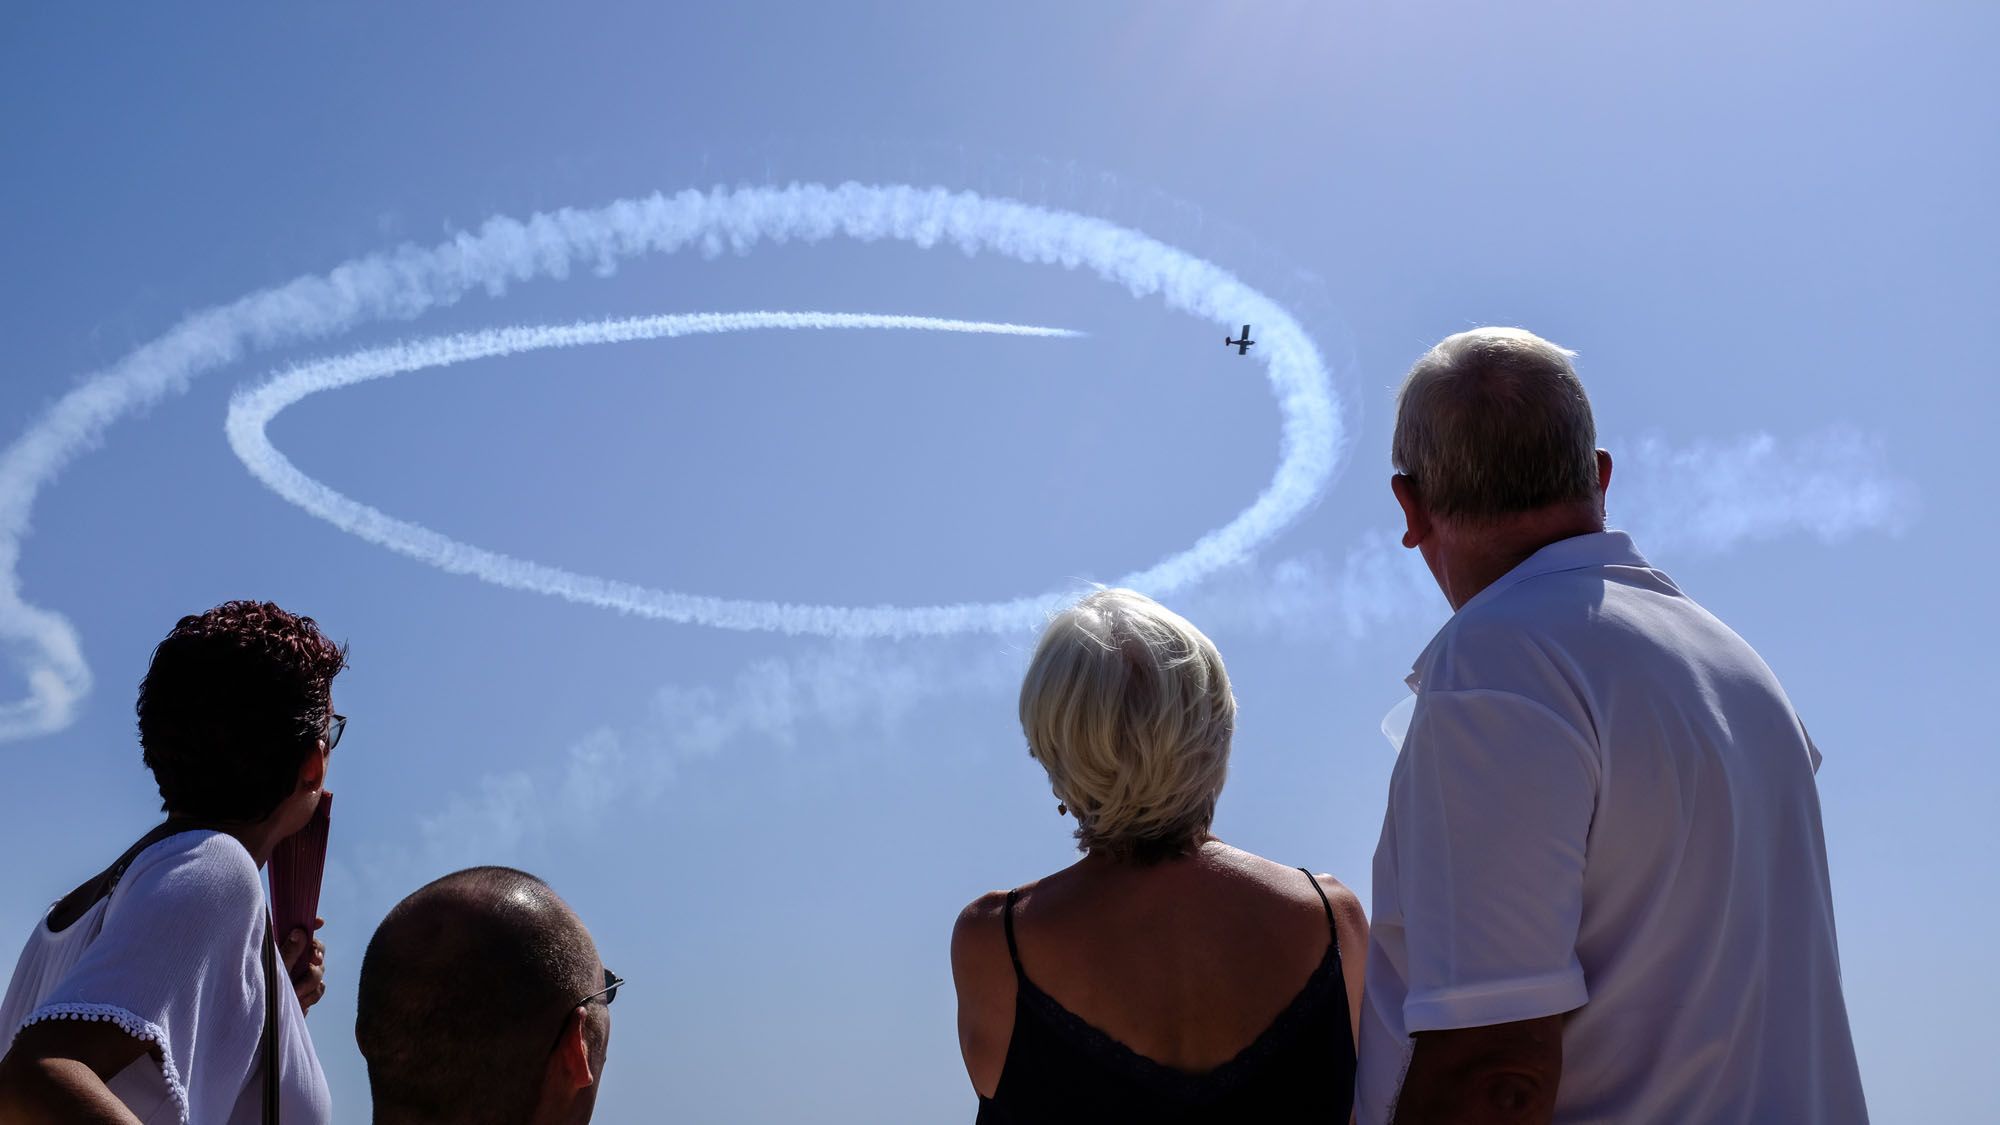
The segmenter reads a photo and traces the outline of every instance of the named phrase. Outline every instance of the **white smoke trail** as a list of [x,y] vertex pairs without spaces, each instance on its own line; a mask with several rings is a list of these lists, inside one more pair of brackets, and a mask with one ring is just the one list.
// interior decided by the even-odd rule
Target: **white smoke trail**
[[[495,770],[446,797],[437,809],[416,819],[416,838],[407,845],[384,845],[372,862],[394,885],[476,863],[533,863],[551,842],[596,824],[622,808],[652,807],[685,767],[749,745],[787,747],[843,735],[890,739],[908,715],[945,699],[993,699],[1017,687],[1028,653],[1023,647],[986,639],[952,638],[894,644],[859,641],[813,642],[790,647],[784,655],[754,661],[722,683],[667,683],[652,693],[634,721],[592,729],[539,767]],[[1000,708],[993,709],[996,723],[1010,721]]]
[[374,320],[413,318],[479,289],[498,296],[512,282],[565,277],[579,263],[608,275],[624,259],[651,253],[748,251],[763,242],[898,239],[926,248],[948,243],[969,254],[985,249],[1029,263],[1081,268],[1222,327],[1257,324],[1262,361],[1283,413],[1279,467],[1265,490],[1230,523],[1133,579],[1150,588],[1175,589],[1210,569],[1242,559],[1310,506],[1324,489],[1347,438],[1327,370],[1313,342],[1285,309],[1218,266],[1129,229],[1096,218],[940,188],[846,184],[662,193],[587,210],[565,209],[521,221],[501,216],[430,249],[411,246],[365,258],[195,314],[68,392],[0,455],[0,638],[26,673],[27,698],[0,706],[0,740],[48,732],[66,726],[91,680],[74,629],[65,618],[22,599],[18,563],[35,497],[71,459],[90,448],[113,422],[252,352],[334,335]]
[[1272,636],[1291,642],[1358,643],[1388,624],[1401,621],[1443,621],[1449,610],[1418,553],[1402,547],[1396,534],[1372,529],[1363,531],[1336,563],[1318,551],[1307,551],[1266,564],[1251,562],[1227,569],[1173,603],[1178,610],[1212,634]]
[[1079,333],[1063,329],[911,316],[801,312],[746,312],[666,315],[561,326],[512,327],[401,344],[308,363],[233,398],[226,425],[230,444],[252,473],[282,497],[347,532],[451,573],[470,575],[505,588],[531,591],[656,619],[733,628],[849,636],[932,635],[981,628],[992,630],[1029,625],[1053,606],[1058,594],[990,605],[923,607],[832,607],[716,598],[661,590],[589,576],[508,556],[461,542],[353,500],[299,470],[269,442],[266,427],[279,412],[311,394],[403,373],[540,349],[762,329],[890,329],[1071,338]]
[[[1610,444],[1616,467],[1609,497],[1610,527],[1628,530],[1649,561],[1672,573],[1683,560],[1724,554],[1753,542],[1804,534],[1830,544],[1864,533],[1899,535],[1920,509],[1917,488],[1893,472],[1881,442],[1848,426],[1783,438],[1762,432],[1677,445],[1657,436]],[[1221,571],[1178,604],[1197,622],[1216,621],[1217,627],[1302,641],[1320,638],[1358,641],[1391,623],[1440,625],[1450,611],[1417,552],[1401,547],[1398,531],[1371,530],[1362,532],[1337,563],[1310,550],[1266,566],[1247,564]]]
[[[1012,723],[1006,696],[1017,688],[1032,644],[837,644],[798,647],[782,657],[756,661],[719,684],[669,684],[655,691],[637,722],[596,728],[573,743],[548,768],[494,771],[418,821],[426,874],[499,857],[523,857],[576,826],[594,824],[622,805],[654,802],[685,764],[719,754],[818,739],[896,723],[913,711],[955,698],[976,726]],[[1829,541],[1860,533],[1896,534],[1914,507],[1915,488],[1891,472],[1878,445],[1847,428],[1780,439],[1762,433],[1675,446],[1657,438],[1612,445],[1619,464],[1612,491],[1614,525],[1632,529],[1640,549],[1670,573],[1683,557],[1725,552],[1755,540],[1803,534]],[[1230,566],[1169,603],[1216,639],[1227,659],[1236,637],[1269,637],[1293,645],[1339,648],[1356,645],[1384,632],[1421,641],[1451,610],[1417,552],[1402,547],[1396,531],[1363,531],[1336,562],[1315,551]],[[1374,719],[1357,715],[1356,732]],[[1379,506],[1393,509],[1384,488]]]
[[1643,438],[1616,464],[1609,501],[1614,521],[1622,516],[1644,551],[1716,554],[1749,542],[1804,532],[1830,544],[1863,532],[1898,533],[1919,509],[1915,487],[1891,473],[1881,442],[1849,427],[1838,427],[1788,440],[1757,432],[1730,441],[1674,446],[1657,437]]

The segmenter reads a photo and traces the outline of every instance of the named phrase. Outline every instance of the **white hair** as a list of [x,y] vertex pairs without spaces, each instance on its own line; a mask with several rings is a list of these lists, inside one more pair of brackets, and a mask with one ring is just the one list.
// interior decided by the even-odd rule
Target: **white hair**
[[1222,659],[1212,642],[1189,622],[1138,592],[1108,588],[1094,593],[1053,617],[1038,645],[1022,685],[1018,714],[1032,754],[1046,769],[1054,792],[1077,819],[1079,847],[1143,861],[1182,853],[1206,835],[1226,774],[1236,707]]
[[1448,336],[1415,363],[1400,389],[1391,458],[1398,471],[1410,477],[1429,511],[1444,518],[1489,518],[1597,496],[1598,483],[1594,421],[1587,395],[1570,362],[1575,353],[1519,328],[1485,327]]

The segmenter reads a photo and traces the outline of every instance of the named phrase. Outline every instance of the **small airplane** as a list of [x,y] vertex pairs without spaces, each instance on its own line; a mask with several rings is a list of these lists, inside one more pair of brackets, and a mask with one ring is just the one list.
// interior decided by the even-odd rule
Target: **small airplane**
[[1256,343],[1250,336],[1251,326],[1246,324],[1242,327],[1241,338],[1231,339],[1225,334],[1225,345],[1237,347],[1239,355],[1245,355],[1249,347]]

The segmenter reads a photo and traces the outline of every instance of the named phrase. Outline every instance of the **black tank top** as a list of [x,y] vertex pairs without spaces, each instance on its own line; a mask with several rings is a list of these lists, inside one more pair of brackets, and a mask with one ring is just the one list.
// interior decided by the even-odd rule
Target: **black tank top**
[[1330,935],[1327,953],[1302,989],[1258,1038],[1228,1062],[1205,1073],[1189,1073],[1142,1056],[1075,1015],[1033,984],[1023,969],[1015,942],[1013,914],[1018,891],[1009,893],[1004,925],[1017,981],[1015,1021],[1000,1081],[993,1097],[980,1099],[977,1125],[1081,1125],[1237,1123],[1347,1122],[1351,1107],[1356,1060],[1337,932],[1331,908],[1318,881],[1305,871],[1325,906]]

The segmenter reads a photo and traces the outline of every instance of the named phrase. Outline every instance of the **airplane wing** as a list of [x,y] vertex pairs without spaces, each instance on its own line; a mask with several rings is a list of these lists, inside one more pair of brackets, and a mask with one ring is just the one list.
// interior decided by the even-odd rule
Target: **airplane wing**
[[1249,324],[1245,324],[1242,329],[1241,338],[1247,340],[1250,338],[1250,330],[1251,326]]

